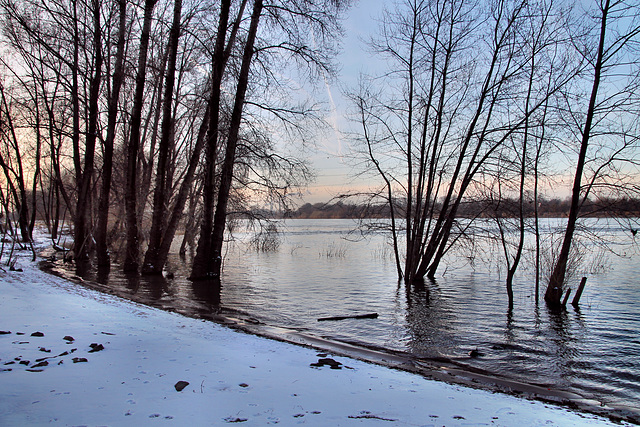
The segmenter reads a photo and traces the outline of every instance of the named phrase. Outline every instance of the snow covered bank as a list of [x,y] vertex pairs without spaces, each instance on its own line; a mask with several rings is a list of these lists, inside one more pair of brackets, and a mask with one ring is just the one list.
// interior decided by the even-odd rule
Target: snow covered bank
[[[614,425],[606,419],[546,404],[425,379],[420,376],[314,350],[233,331],[217,324],[189,318],[133,303],[87,289],[42,272],[25,258],[18,265],[24,272],[0,272],[0,422],[1,426],[52,425],[226,425],[230,423],[333,426],[362,424],[373,425]],[[179,392],[180,380],[190,383]]]

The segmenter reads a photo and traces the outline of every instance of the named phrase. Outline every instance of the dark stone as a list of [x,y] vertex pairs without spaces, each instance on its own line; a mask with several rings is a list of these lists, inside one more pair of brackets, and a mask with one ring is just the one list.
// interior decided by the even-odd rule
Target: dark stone
[[228,418],[224,418],[224,422],[225,421],[228,423],[239,423],[248,421],[248,419],[244,418],[230,417],[226,417]]
[[181,391],[189,385],[189,382],[185,381],[178,381],[174,386],[176,390],[176,391],[180,392]]
[[27,365],[27,367],[30,363],[30,361],[28,360],[21,360],[19,363],[23,365]]
[[76,340],[71,336],[68,335],[62,338],[67,341],[69,342],[67,343],[70,343]]
[[40,346],[39,351],[49,353],[52,351],[49,349],[47,349],[43,347],[41,347]]
[[8,365],[15,364],[15,361],[11,361],[4,363],[4,365]]
[[86,358],[76,357],[72,359],[73,363],[89,362],[88,361]]
[[368,411],[364,411],[359,415],[354,416],[349,414],[348,418],[353,419],[373,419],[392,422],[396,422],[399,421],[395,419],[385,418],[372,414]]
[[341,367],[342,363],[330,358],[321,358],[315,363],[311,363],[310,366],[315,367],[330,366],[331,369],[341,369]]
[[44,333],[38,331],[33,333],[30,335],[33,337],[44,337]]
[[44,360],[46,361],[42,361],[32,366],[31,365],[31,369],[41,367],[48,366],[48,361]]
[[322,358],[318,360],[318,363],[321,363],[325,365],[334,366],[339,366],[343,364],[340,362],[335,361],[334,359],[328,358]]
[[89,353],[97,352],[105,349],[103,345],[101,344],[93,343],[89,346],[93,349],[88,351],[90,352]]
[[12,334],[11,333],[11,331],[0,331],[0,335]]
[[240,385],[239,383],[239,386],[244,388],[249,387],[249,385],[245,383],[241,383]]

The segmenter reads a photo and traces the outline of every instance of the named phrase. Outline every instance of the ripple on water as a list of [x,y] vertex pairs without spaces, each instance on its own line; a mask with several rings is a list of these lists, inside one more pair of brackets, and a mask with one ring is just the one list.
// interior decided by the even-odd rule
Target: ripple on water
[[[342,239],[355,225],[350,220],[288,220],[282,230],[281,243],[277,252],[258,253],[237,242],[226,255],[222,289],[183,279],[189,275],[189,262],[173,254],[166,268],[174,274],[172,279],[123,276],[114,271],[99,280],[150,303],[196,315],[224,309],[241,311],[266,323],[304,330],[319,335],[410,352],[423,357],[448,356],[486,370],[529,382],[562,387],[610,403],[637,407],[640,400],[640,264],[638,257],[631,259],[611,258],[607,274],[590,276],[578,310],[571,308],[559,313],[550,312],[543,304],[537,306],[533,297],[533,280],[524,273],[514,285],[515,303],[513,311],[508,310],[503,278],[493,260],[487,269],[478,261],[472,269],[463,259],[450,259],[436,281],[408,288],[398,282],[394,263],[385,238],[379,235],[358,242]],[[317,318],[367,312],[379,312],[379,319],[317,322]],[[478,347],[483,357],[470,358],[467,352]]]

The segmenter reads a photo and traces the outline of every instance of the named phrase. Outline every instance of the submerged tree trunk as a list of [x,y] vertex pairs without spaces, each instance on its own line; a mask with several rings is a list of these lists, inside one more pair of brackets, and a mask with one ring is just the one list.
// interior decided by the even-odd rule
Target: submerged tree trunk
[[213,225],[212,238],[212,252],[204,257],[211,262],[206,264],[207,272],[219,277],[221,267],[221,263],[214,260],[221,254],[224,237],[224,232],[226,224],[227,210],[233,175],[233,171],[245,97],[248,84],[250,68],[254,52],[254,45],[263,5],[263,0],[255,0],[248,34],[244,49],[241,67],[227,141],[224,162],[222,168]]
[[147,55],[151,26],[152,14],[157,0],[146,0],[143,27],[141,36],[136,81],[135,95],[131,118],[130,137],[127,149],[126,185],[125,189],[126,247],[125,261],[123,267],[124,272],[137,272],[139,264],[140,238],[139,234],[137,209],[138,179],[137,161],[140,144],[140,133],[145,81],[146,77]]
[[108,102],[108,115],[107,134],[104,143],[104,148],[102,174],[102,184],[99,202],[97,227],[96,234],[96,241],[97,261],[99,266],[106,266],[110,265],[107,230],[108,226],[111,186],[112,182],[114,145],[118,110],[118,103],[120,91],[124,80],[124,56],[126,24],[126,0],[119,0],[119,31],[116,54],[111,96]]
[[41,120],[39,103],[40,103],[37,87],[34,87],[34,93],[33,97],[35,106],[36,145],[35,162],[32,185],[31,188],[31,216],[29,222],[29,227],[28,227],[30,236],[33,236],[33,232],[35,225],[37,214],[37,197],[38,183],[40,183],[42,189],[41,168],[41,149],[42,145],[41,124]]
[[153,204],[152,221],[150,232],[149,243],[142,269],[143,274],[160,274],[163,267],[158,265],[158,253],[165,229],[167,208],[168,190],[170,183],[167,178],[167,171],[173,131],[172,121],[172,113],[173,95],[175,83],[176,63],[178,47],[181,25],[180,26],[182,4],[182,0],[175,0],[172,26],[170,32],[167,73],[162,111],[161,138],[158,149],[158,156]]
[[551,306],[560,306],[563,293],[563,287],[574,233],[581,204],[581,182],[587,154],[594,116],[597,108],[596,104],[602,72],[606,38],[607,18],[611,7],[610,0],[606,0],[601,12],[600,32],[596,62],[594,66],[594,74],[588,109],[586,114],[579,154],[574,179],[570,210],[562,246],[549,280],[545,295],[545,301]]
[[231,0],[222,0],[221,5],[217,38],[214,52],[212,72],[212,89],[209,101],[209,118],[205,162],[205,173],[203,191],[203,211],[198,244],[192,267],[191,278],[195,279],[206,277],[209,272],[209,266],[211,255],[211,236],[213,225],[213,216],[215,177],[215,166],[217,155],[217,148],[219,136],[219,126],[221,86],[224,69],[224,47]]
[[100,11],[100,0],[94,0],[94,34],[95,68],[94,75],[91,81],[90,87],[89,110],[87,133],[85,140],[85,149],[84,168],[82,172],[77,201],[74,235],[74,257],[78,260],[87,259],[91,244],[91,188],[93,183],[95,148],[97,136],[98,117],[99,113],[98,106],[102,73],[102,55]]
[[164,232],[156,253],[155,263],[148,270],[142,271],[147,274],[161,274],[167,260],[172,242],[183,214],[184,207],[191,187],[193,183],[198,162],[205,140],[207,119],[209,114],[208,109],[201,126],[195,148],[192,154],[186,175],[181,184],[172,210]]

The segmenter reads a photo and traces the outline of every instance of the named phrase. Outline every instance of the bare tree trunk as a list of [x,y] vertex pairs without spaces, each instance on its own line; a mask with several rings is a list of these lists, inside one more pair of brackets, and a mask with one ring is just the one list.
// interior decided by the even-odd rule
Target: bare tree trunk
[[114,143],[115,139],[118,110],[118,103],[120,92],[124,79],[124,52],[126,36],[126,8],[127,0],[118,0],[119,6],[119,32],[117,45],[112,87],[112,91],[108,106],[108,116],[107,133],[104,145],[104,149],[102,173],[102,184],[99,202],[98,217],[96,236],[97,261],[99,266],[106,266],[110,265],[110,259],[108,245],[108,227],[111,185],[112,184],[113,164]]
[[[145,153],[145,145],[140,143],[138,157],[138,170],[141,177],[138,186],[138,197],[137,201],[138,211],[138,224],[140,228],[143,215],[146,208],[150,191],[154,168],[154,164],[157,154],[157,143],[159,138],[162,116],[164,76],[166,70],[168,55],[168,49],[165,49],[162,56],[160,69],[156,70],[155,77],[153,81],[153,95],[149,104],[153,105],[149,110],[148,116],[144,122],[144,128],[141,132],[141,141],[149,141],[150,145],[147,153]],[[150,131],[150,137],[147,136]]]
[[[227,212],[227,208],[231,187],[235,157],[239,134],[246,91],[248,86],[249,73],[254,51],[254,45],[263,5],[263,0],[255,0],[248,34],[244,49],[242,63],[239,77],[231,120],[224,161],[222,168],[212,234],[212,252],[207,258],[213,261],[222,251]],[[221,262],[212,262],[208,265],[211,269],[207,272],[212,272],[214,276],[220,276]]]
[[366,109],[364,105],[364,101],[361,97],[358,101],[358,109],[361,116],[361,120],[363,131],[363,135],[366,142],[369,158],[376,168],[379,174],[385,182],[386,198],[386,202],[389,207],[391,226],[391,233],[393,245],[395,263],[399,281],[403,276],[399,250],[398,233],[399,232],[396,219],[396,207],[394,202],[392,185],[390,180],[384,170],[381,168],[380,163],[375,157],[373,153],[372,142],[368,130],[365,114]]
[[73,59],[71,64],[72,80],[71,94],[72,112],[72,135],[73,157],[76,185],[79,191],[82,171],[80,149],[80,108],[79,91],[80,89],[78,80],[79,66],[79,43],[80,45],[79,35],[77,9],[77,0],[71,0],[73,11]]
[[[520,161],[520,176],[518,196],[518,235],[515,253],[510,261],[509,254],[506,248],[505,235],[502,236],[503,246],[508,268],[506,281],[509,309],[513,309],[514,302],[513,285],[514,278],[520,262],[523,252],[525,240],[525,190],[527,171],[529,144],[529,140],[531,132],[529,115],[528,114],[524,125]],[[537,52],[545,41],[541,41],[536,27],[532,33],[533,43],[531,47],[531,64],[525,103],[525,111],[529,112],[531,107],[537,64]],[[538,158],[536,157],[534,166],[537,167]]]
[[187,212],[187,220],[184,225],[185,231],[179,251],[180,256],[184,256],[186,253],[186,246],[189,245],[191,249],[193,249],[195,237],[196,237],[196,227],[200,220],[199,215],[197,215],[198,200],[200,199],[202,190],[202,183],[201,180],[197,182],[196,186],[189,189],[189,206]]
[[137,185],[138,180],[137,161],[140,144],[140,132],[145,80],[146,76],[147,55],[153,10],[157,0],[145,0],[145,8],[143,28],[141,36],[134,102],[132,111],[130,137],[127,149],[126,185],[125,192],[126,226],[126,233],[127,241],[125,259],[123,267],[124,272],[137,272],[139,265],[140,239],[138,224],[137,203],[138,190]]
[[[148,269],[143,271],[143,273],[150,274],[161,274],[167,260],[172,242],[183,214],[184,207],[191,187],[192,186],[200,155],[204,146],[209,113],[208,108],[201,125],[195,147],[191,157],[186,175],[181,184],[172,210],[164,231],[158,246],[154,263],[149,265]],[[191,216],[188,221],[191,222]]]
[[170,32],[168,52],[168,61],[165,85],[165,91],[162,110],[161,139],[159,144],[153,205],[152,220],[149,239],[149,243],[142,269],[142,274],[161,274],[163,267],[158,265],[158,253],[165,229],[167,208],[166,204],[168,199],[167,188],[170,184],[167,180],[167,173],[173,128],[172,123],[172,113],[173,95],[175,84],[176,63],[181,24],[180,26],[182,4],[182,0],[175,0],[172,26]]
[[35,112],[36,143],[35,162],[35,168],[32,181],[31,193],[31,217],[29,223],[29,233],[32,237],[37,215],[37,197],[38,183],[42,184],[41,173],[41,149],[42,145],[41,122],[40,109],[39,105],[40,101],[38,93],[37,87],[34,87],[34,92],[33,96]]
[[[11,161],[11,152],[8,160],[4,160],[0,152],[0,167],[3,168],[5,176],[10,187],[10,192],[14,198],[18,215],[18,221],[21,237],[24,242],[31,242],[31,234],[29,228],[29,210],[25,184],[25,179],[23,163],[19,142],[9,103],[6,98],[6,94],[4,88],[0,82],[0,94],[2,105],[0,108],[0,124],[5,120],[4,129],[0,129],[0,138],[6,139],[5,143],[7,147],[12,146],[14,158],[17,168],[11,167],[8,162]],[[2,117],[2,109],[4,109],[4,117]]]
[[217,155],[217,148],[219,136],[219,117],[221,86],[224,68],[224,47],[231,0],[222,0],[215,48],[214,52],[212,76],[212,90],[209,102],[209,119],[207,141],[205,156],[205,173],[203,191],[203,207],[202,222],[200,230],[200,236],[192,267],[191,279],[205,278],[210,271],[212,249],[213,209],[215,197],[214,193],[215,181],[215,166]]
[[544,300],[551,306],[560,306],[567,266],[578,215],[581,204],[581,182],[586,159],[591,131],[596,108],[596,104],[602,72],[605,47],[608,14],[611,8],[610,0],[605,0],[605,4],[601,9],[600,31],[596,62],[594,66],[594,74],[588,109],[586,114],[584,126],[582,130],[582,137],[579,155],[577,161],[572,192],[572,196],[570,210],[562,246],[548,284]]
[[91,244],[91,190],[94,172],[95,147],[97,136],[98,112],[98,105],[102,73],[102,56],[100,12],[100,0],[93,0],[94,6],[94,32],[95,70],[90,86],[89,111],[87,133],[85,141],[85,165],[81,175],[81,179],[77,201],[74,235],[74,259],[87,259]]

